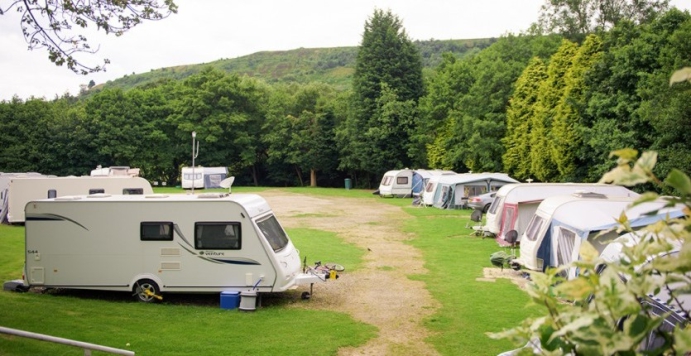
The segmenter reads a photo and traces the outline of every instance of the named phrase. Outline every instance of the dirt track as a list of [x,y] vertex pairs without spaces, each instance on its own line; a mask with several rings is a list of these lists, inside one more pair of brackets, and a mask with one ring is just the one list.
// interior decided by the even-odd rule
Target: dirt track
[[340,355],[438,355],[435,349],[423,341],[430,333],[421,325],[424,318],[434,313],[439,306],[426,289],[424,283],[407,279],[407,275],[426,273],[420,251],[403,242],[410,238],[399,230],[406,215],[400,208],[386,204],[375,203],[364,205],[362,200],[345,198],[322,198],[279,192],[263,192],[262,196],[266,199],[285,228],[312,228],[336,233],[346,241],[355,244],[368,252],[364,257],[364,268],[358,271],[343,273],[337,282],[315,285],[315,297],[308,304],[296,303],[296,307],[319,308],[347,313],[357,320],[376,326],[379,330],[379,336],[361,347],[338,350]]

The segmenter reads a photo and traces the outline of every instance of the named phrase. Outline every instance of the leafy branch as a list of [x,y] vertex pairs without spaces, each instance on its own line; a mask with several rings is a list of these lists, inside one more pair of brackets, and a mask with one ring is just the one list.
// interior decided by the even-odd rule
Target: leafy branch
[[177,13],[177,5],[171,0],[165,0],[161,3],[155,0],[16,0],[11,3],[5,8],[0,8],[0,15],[4,15],[13,9],[21,14],[20,23],[23,35],[31,50],[45,48],[48,52],[49,60],[59,66],[65,65],[74,72],[85,75],[94,72],[105,71],[105,66],[111,62],[105,58],[102,65],[88,66],[75,57],[78,53],[95,54],[100,47],[93,48],[86,37],[77,30],[86,28],[94,23],[97,30],[102,30],[107,34],[112,34],[120,36],[145,20],[160,20],[166,18],[172,13]]

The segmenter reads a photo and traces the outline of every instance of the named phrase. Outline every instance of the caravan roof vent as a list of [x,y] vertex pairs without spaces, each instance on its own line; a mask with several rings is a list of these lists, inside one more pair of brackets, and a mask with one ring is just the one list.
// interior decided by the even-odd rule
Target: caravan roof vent
[[111,196],[110,194],[104,193],[97,193],[93,194],[87,195],[87,198],[106,198]]
[[214,192],[212,193],[203,193],[198,195],[197,197],[200,199],[215,199],[222,198],[228,196],[228,194],[226,193],[222,193]]
[[68,201],[75,200],[79,200],[82,198],[79,196],[60,196],[55,198],[56,201]]
[[587,191],[577,191],[573,193],[573,196],[581,198],[592,198],[605,199],[606,195],[599,193]]
[[145,195],[145,198],[166,198],[169,196],[166,194],[152,194],[148,195]]

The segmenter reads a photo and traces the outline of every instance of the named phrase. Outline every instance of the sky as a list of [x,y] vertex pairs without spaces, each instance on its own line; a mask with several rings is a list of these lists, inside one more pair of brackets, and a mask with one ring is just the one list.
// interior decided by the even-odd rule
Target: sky
[[[98,53],[85,55],[79,58],[89,65],[101,64],[106,57],[110,60],[105,72],[83,75],[75,74],[65,67],[58,67],[48,60],[48,52],[44,49],[29,50],[21,31],[19,14],[13,11],[0,16],[0,100],[9,100],[15,95],[22,99],[33,97],[43,97],[49,100],[66,93],[77,94],[81,84],[87,84],[91,80],[98,84],[136,73],[148,72],[154,69],[189,64],[207,63],[224,58],[236,58],[262,51],[279,51],[292,49],[359,46],[365,23],[376,9],[389,10],[402,21],[402,25],[411,40],[437,40],[499,37],[508,33],[518,34],[537,20],[540,7],[546,0],[429,0],[425,1],[403,0],[255,0],[249,1],[227,0],[174,0],[178,7],[178,13],[160,21],[148,21],[135,27],[121,36],[105,35],[88,28],[85,34],[91,45],[99,48]],[[671,4],[681,9],[691,9],[691,0],[672,0]],[[7,6],[8,0],[0,0],[0,6]]]

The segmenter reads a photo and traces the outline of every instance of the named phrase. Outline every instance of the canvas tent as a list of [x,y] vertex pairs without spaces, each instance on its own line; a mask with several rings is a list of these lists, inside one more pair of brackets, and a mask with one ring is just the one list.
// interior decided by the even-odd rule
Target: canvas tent
[[[480,195],[491,191],[495,191],[505,184],[515,183],[519,182],[503,173],[463,173],[465,174],[447,175],[443,175],[436,177],[432,177],[423,195],[423,202],[432,205],[438,208],[447,209],[458,209],[467,206],[467,201],[469,196]],[[436,186],[431,193],[430,185]]]
[[603,236],[597,236],[599,232],[616,227],[618,218],[624,211],[633,228],[646,226],[667,217],[675,218],[684,215],[680,207],[664,208],[667,202],[661,200],[639,204],[634,207],[628,208],[637,197],[611,197],[600,194],[586,193],[549,197],[542,201],[521,238],[520,257],[515,260],[516,265],[532,270],[541,271],[550,266],[555,267],[578,259],[578,252],[582,241],[586,239],[601,253],[610,241],[617,237],[616,233],[612,232]]
[[512,230],[516,230],[519,237],[521,236],[540,203],[547,197],[572,194],[580,191],[584,191],[604,194],[612,196],[619,196],[636,197],[640,195],[622,186],[606,184],[576,183],[519,183],[505,185],[499,189],[486,215],[486,223],[482,231],[487,235],[495,236],[498,244],[505,246],[509,245],[504,238],[505,233]]

